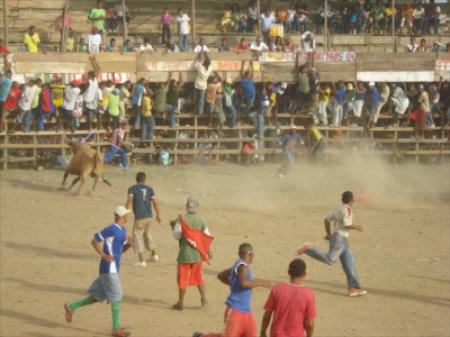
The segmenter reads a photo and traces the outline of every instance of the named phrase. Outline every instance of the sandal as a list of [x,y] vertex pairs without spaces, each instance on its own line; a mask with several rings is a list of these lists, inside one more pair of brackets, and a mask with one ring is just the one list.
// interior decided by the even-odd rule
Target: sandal
[[65,319],[67,323],[71,323],[72,321],[73,312],[74,311],[70,310],[68,303],[66,303],[64,304],[65,314]]
[[172,305],[172,309],[175,310],[182,311],[184,308],[184,306],[179,303],[175,303],[177,304]]
[[113,331],[111,335],[111,336],[116,337],[126,337],[130,336],[130,332],[126,331],[124,328],[120,328],[118,329]]

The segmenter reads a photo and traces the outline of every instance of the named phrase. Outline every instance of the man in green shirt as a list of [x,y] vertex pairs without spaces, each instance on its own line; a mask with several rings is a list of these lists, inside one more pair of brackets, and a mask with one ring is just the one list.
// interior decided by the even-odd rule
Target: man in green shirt
[[104,25],[104,21],[106,17],[106,12],[101,1],[98,1],[98,5],[97,8],[92,8],[89,15],[89,19],[93,22],[93,24],[98,30],[102,35],[105,30]]
[[[184,309],[183,303],[186,292],[187,286],[197,286],[200,294],[202,306],[206,306],[208,302],[206,298],[206,293],[204,281],[202,273],[202,258],[199,252],[183,235],[180,224],[176,221],[172,221],[171,224],[174,237],[179,241],[179,253],[177,259],[177,280],[179,291],[179,298],[177,303],[172,306],[172,309],[180,311]],[[199,204],[195,198],[189,197],[186,204],[186,213],[183,217],[183,219],[191,229],[195,229],[203,231],[205,234],[209,235],[209,231],[203,218],[196,214],[196,210]],[[211,253],[208,252],[209,258],[211,258]]]

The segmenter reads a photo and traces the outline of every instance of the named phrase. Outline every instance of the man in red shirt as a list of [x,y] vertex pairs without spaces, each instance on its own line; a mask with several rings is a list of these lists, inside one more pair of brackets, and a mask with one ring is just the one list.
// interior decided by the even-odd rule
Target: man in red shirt
[[7,98],[5,102],[4,102],[0,112],[0,131],[3,131],[5,121],[8,117],[10,113],[14,113],[17,109],[19,99],[21,94],[21,90],[19,85],[17,82],[13,82]]
[[288,272],[290,279],[290,283],[281,283],[274,286],[264,307],[265,312],[262,320],[260,337],[267,337],[267,329],[271,321],[272,315],[273,318],[270,330],[270,337],[312,337],[314,329],[314,321],[316,316],[315,299],[315,295],[313,291],[302,284],[306,273],[306,263],[301,259],[297,258],[290,262]]
[[245,38],[241,38],[240,43],[235,46],[234,49],[235,52],[238,53],[249,51],[249,46],[248,42]]

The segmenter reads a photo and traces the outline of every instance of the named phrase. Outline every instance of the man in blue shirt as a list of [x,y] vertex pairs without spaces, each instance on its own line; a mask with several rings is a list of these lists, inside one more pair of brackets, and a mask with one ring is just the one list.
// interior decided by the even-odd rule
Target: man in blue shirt
[[341,127],[341,123],[343,118],[344,109],[344,105],[347,94],[347,90],[345,85],[343,82],[339,82],[337,88],[335,86],[335,98],[336,100],[334,108],[333,120],[332,127]]
[[[218,279],[223,283],[230,286],[230,294],[225,302],[226,306],[225,315],[225,330],[223,336],[243,336],[254,337],[258,336],[256,323],[251,312],[251,303],[252,289],[258,287],[264,287],[270,289],[271,285],[269,281],[254,279],[250,266],[253,260],[254,254],[253,247],[248,243],[244,243],[239,246],[239,257],[229,270],[227,269],[218,274]],[[219,334],[203,334],[200,332],[195,332],[192,337],[215,337]]]
[[99,276],[92,284],[88,291],[90,296],[80,300],[64,304],[65,314],[65,318],[68,323],[71,323],[75,310],[83,306],[106,300],[110,303],[112,308],[113,328],[112,336],[119,337],[126,337],[130,335],[128,331],[120,327],[119,310],[120,312],[120,302],[123,295],[119,275],[121,256],[132,244],[127,239],[125,226],[127,222],[127,215],[131,212],[123,206],[118,206],[115,211],[115,222],[101,231],[96,233],[92,241],[92,244],[95,250],[101,257],[99,269]]
[[134,250],[138,253],[139,258],[139,262],[136,262],[135,265],[145,267],[146,263],[144,257],[144,250],[146,249],[151,252],[151,256],[148,261],[158,261],[159,257],[156,253],[156,246],[150,232],[150,228],[152,217],[152,203],[156,213],[156,219],[158,223],[161,223],[159,206],[155,198],[155,194],[153,189],[145,184],[146,176],[144,172],[137,172],[136,179],[137,184],[129,187],[128,192],[128,196],[126,204],[127,210],[132,206],[135,219],[133,229]]
[[304,146],[304,141],[301,136],[297,132],[297,127],[293,124],[289,127],[289,132],[283,135],[281,139],[281,143],[283,150],[284,159],[282,165],[278,170],[278,174],[280,178],[284,178],[289,169],[293,166],[295,158],[296,148],[299,145]]
[[253,65],[251,62],[250,67],[250,71],[243,72],[242,76],[242,80],[240,84],[241,86],[242,109],[244,116],[248,116],[250,111],[253,106],[256,96],[256,90],[255,85],[253,81]]
[[145,85],[145,78],[141,78],[136,84],[133,91],[132,103],[133,105],[134,122],[134,126],[135,130],[140,128],[141,120],[140,121],[141,115],[141,108],[143,100],[143,97],[146,92]]
[[367,122],[367,129],[369,129],[374,126],[377,112],[378,106],[381,102],[381,99],[379,91],[374,82],[370,82],[369,85],[369,118]]
[[12,85],[12,74],[11,70],[7,70],[4,76],[0,72],[0,131],[3,130],[3,107],[4,103],[7,99]]

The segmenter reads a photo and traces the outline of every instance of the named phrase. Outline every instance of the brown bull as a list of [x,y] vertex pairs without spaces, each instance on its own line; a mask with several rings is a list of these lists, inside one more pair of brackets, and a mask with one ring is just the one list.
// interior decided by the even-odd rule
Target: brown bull
[[94,192],[98,179],[100,179],[109,186],[112,185],[103,177],[104,171],[104,165],[103,156],[101,152],[94,149],[87,143],[80,143],[79,141],[70,143],[73,152],[73,156],[69,164],[65,170],[64,177],[62,183],[63,187],[64,187],[68,175],[75,175],[79,176],[73,180],[71,185],[68,190],[69,190],[80,180],[80,185],[76,193],[79,193],[87,177],[90,176],[94,178],[94,183],[92,187],[92,192]]

